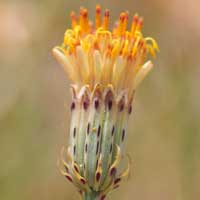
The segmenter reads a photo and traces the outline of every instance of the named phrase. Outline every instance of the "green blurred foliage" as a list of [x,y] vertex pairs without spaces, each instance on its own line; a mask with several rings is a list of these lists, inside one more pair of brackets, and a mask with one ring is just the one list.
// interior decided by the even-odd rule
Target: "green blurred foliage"
[[134,110],[129,129],[129,140],[127,148],[132,158],[131,175],[128,181],[122,184],[121,188],[110,195],[108,199],[181,200],[197,199],[200,194],[200,126],[199,122],[200,116],[199,69],[199,53],[200,27],[199,23],[200,17],[198,10],[200,3],[195,0],[188,1],[184,0],[165,1],[157,0],[147,1],[143,0],[125,1],[114,0],[106,1],[79,0],[75,1],[64,0],[56,1],[32,1],[14,0],[12,1],[0,1],[0,136],[0,200],[36,200],[63,200],[70,199],[74,200],[79,198],[74,189],[59,173],[56,167],[58,156],[62,145],[67,145],[67,137],[69,125],[69,106],[70,102],[69,83],[64,73],[53,59],[51,55],[51,48],[61,43],[64,31],[70,25],[69,14],[71,10],[77,11],[81,5],[87,7],[92,18],[96,3],[100,3],[103,7],[111,10],[112,22],[116,19],[120,11],[129,10],[130,16],[137,12],[145,18],[144,34],[153,36],[157,40],[161,50],[154,62],[155,68],[138,90],[134,103]]

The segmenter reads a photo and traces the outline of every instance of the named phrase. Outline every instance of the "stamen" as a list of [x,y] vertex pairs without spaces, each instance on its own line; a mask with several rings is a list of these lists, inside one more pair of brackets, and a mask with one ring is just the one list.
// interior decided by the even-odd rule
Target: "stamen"
[[101,8],[98,4],[96,7],[96,29],[98,29],[101,25]]
[[87,33],[89,32],[89,26],[88,17],[88,13],[87,9],[83,9],[82,13],[83,21],[83,27],[82,27],[86,34]]
[[109,10],[106,10],[104,16],[103,25],[103,29],[106,30],[108,29],[109,19],[110,15]]
[[75,27],[77,24],[77,19],[75,13],[72,11],[70,15],[71,19],[71,27],[74,28],[75,28]]
[[121,36],[125,33],[124,26],[126,18],[126,15],[123,11],[120,15],[118,28],[118,32],[119,36]]
[[143,24],[143,18],[139,18],[136,29],[137,32],[140,32],[142,28]]
[[133,18],[131,29],[131,35],[133,35],[134,37],[134,35],[136,28],[137,25],[139,20],[138,14],[135,14]]

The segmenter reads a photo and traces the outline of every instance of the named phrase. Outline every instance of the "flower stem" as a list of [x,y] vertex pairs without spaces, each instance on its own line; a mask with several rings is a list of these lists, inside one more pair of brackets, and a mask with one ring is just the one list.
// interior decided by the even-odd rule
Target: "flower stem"
[[97,197],[99,197],[98,193],[93,191],[94,192],[86,193],[84,195],[83,200],[98,200],[99,198]]

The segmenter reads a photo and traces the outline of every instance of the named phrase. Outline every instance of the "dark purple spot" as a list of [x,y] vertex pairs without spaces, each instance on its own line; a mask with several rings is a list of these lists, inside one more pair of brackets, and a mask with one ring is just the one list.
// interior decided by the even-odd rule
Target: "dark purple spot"
[[132,106],[130,104],[128,111],[129,114],[133,113],[132,112]]
[[99,140],[97,143],[96,152],[96,156],[98,154],[99,146]]
[[120,103],[118,109],[119,107],[119,111],[122,112],[124,108],[124,104],[122,103]]
[[74,166],[75,171],[79,173],[78,167],[75,165]]
[[74,127],[73,134],[74,139],[76,135],[76,127]]
[[99,105],[99,101],[97,99],[96,101],[95,99],[94,104],[95,109],[98,109]]
[[80,180],[82,184],[86,184],[86,180],[82,178],[80,178]]
[[112,143],[110,146],[110,154],[112,151]]
[[108,109],[111,110],[112,108],[112,100],[109,100],[108,103]]
[[97,158],[96,165],[96,170],[98,166],[98,160]]
[[87,134],[89,134],[90,130],[90,123],[88,123],[87,128]]
[[114,135],[115,127],[113,125],[112,129],[112,133],[111,131],[112,137]]
[[118,178],[114,180],[114,184],[116,184],[120,182],[121,180],[121,178]]
[[100,135],[101,130],[101,126],[99,125],[97,133],[97,137],[101,136]]
[[69,170],[67,166],[66,166],[64,166],[64,167],[67,173]]
[[72,182],[72,178],[70,176],[66,175],[65,177],[71,182]]
[[72,112],[75,108],[75,102],[72,102],[71,105],[71,110]]
[[88,146],[86,142],[85,149],[86,154],[87,152]]
[[116,168],[114,167],[110,169],[110,176],[113,176],[116,172]]
[[123,129],[122,134],[122,143],[124,141],[125,135],[125,129]]
[[116,185],[116,187],[115,185],[113,189],[117,189],[119,186],[120,185]]
[[88,102],[84,101],[83,104],[84,111],[85,109],[86,111],[89,105]]
[[100,180],[101,174],[102,173],[98,172],[96,174],[96,181],[98,182]]
[[75,144],[73,150],[75,156],[76,151],[76,147]]
[[106,196],[107,195],[102,195],[104,196],[101,196],[100,200],[105,200]]

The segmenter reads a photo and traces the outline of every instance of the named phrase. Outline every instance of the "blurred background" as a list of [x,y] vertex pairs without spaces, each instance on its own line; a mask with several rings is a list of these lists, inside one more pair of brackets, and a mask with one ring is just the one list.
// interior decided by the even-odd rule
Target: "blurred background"
[[67,0],[54,1],[50,0],[22,0],[4,1],[0,0],[0,7],[0,200],[36,200],[73,200],[80,199],[73,186],[60,175],[56,167],[56,163],[61,147],[67,143],[69,124],[69,106],[71,99],[69,89],[69,82],[63,71],[51,56],[51,49],[62,42],[64,31],[70,24],[69,14],[71,10],[78,11],[82,5],[88,8],[91,17],[94,16],[96,2],[100,3],[103,8],[109,8],[111,12],[111,21],[114,22],[120,12],[128,9],[131,16],[136,12],[145,17],[144,35],[154,37],[158,42],[161,51],[154,62],[155,68],[141,86],[137,93],[134,104],[134,110],[129,128],[129,139],[127,150],[132,157],[131,176],[119,189],[109,195],[108,199],[125,200],[135,199],[140,200],[196,200],[200,194],[200,96],[199,88],[200,82],[200,68],[199,64],[200,48],[200,17],[199,10],[200,2],[196,0],[170,0],[166,1],[158,0],[138,0],[126,1],[112,0],[108,1],[82,0],[71,1]]

